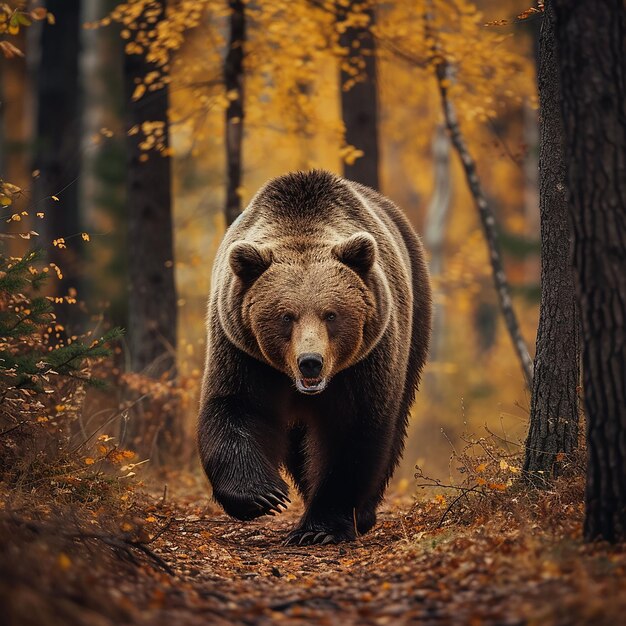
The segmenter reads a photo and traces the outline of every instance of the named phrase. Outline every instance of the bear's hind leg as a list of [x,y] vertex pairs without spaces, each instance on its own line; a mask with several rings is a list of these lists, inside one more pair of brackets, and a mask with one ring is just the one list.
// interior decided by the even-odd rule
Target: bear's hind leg
[[306,511],[297,527],[290,533],[285,541],[287,545],[306,545],[335,543],[354,540],[358,534],[363,534],[372,528],[376,520],[375,510],[380,498],[381,477],[386,475],[391,461],[389,447],[384,444],[390,440],[389,425],[379,421],[368,421],[367,428],[360,424],[338,433],[336,427],[330,427],[314,433],[314,449],[310,452],[314,462],[309,469],[311,485]]
[[369,501],[357,510],[356,519],[357,532],[361,535],[367,533],[375,525],[377,518],[376,514],[377,502]]
[[289,430],[288,437],[287,452],[285,460],[285,465],[295,484],[298,490],[306,502],[308,497],[310,486],[306,474],[306,465],[307,461],[306,456],[306,438],[307,434],[306,427],[298,425]]

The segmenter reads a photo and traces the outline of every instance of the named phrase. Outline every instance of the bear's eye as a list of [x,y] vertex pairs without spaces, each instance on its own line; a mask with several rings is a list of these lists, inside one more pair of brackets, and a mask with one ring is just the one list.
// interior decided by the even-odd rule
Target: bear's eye
[[324,319],[327,321],[333,321],[337,318],[336,313],[332,312],[329,312],[325,314]]
[[290,314],[283,314],[281,320],[285,323],[289,323],[293,322],[294,317]]

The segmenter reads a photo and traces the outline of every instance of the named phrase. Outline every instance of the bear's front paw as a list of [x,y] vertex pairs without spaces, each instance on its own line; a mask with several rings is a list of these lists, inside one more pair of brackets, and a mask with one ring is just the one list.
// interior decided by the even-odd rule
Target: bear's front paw
[[289,533],[283,545],[302,545],[300,546],[334,544],[345,542],[354,541],[356,537],[355,531],[353,525],[348,521],[333,520],[326,522],[303,522],[295,529]]
[[291,502],[288,496],[288,486],[283,480],[272,484],[226,489],[214,489],[214,497],[228,515],[237,519],[246,521],[265,515],[274,515],[281,512]]

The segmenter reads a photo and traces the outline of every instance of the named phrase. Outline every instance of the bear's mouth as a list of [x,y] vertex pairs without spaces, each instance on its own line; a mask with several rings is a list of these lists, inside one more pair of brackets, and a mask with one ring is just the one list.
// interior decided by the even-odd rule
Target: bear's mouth
[[317,377],[319,378],[300,378],[296,379],[296,387],[299,392],[309,395],[312,395],[320,393],[326,388],[327,384],[327,378]]

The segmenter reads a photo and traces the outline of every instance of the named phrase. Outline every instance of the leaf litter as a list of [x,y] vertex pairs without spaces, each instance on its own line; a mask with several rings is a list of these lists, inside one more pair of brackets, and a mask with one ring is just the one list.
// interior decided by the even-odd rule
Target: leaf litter
[[295,624],[507,624],[619,624],[626,607],[626,554],[624,548],[582,544],[582,478],[569,478],[533,497],[499,497],[453,508],[442,525],[442,513],[450,506],[444,497],[411,501],[393,496],[382,507],[376,528],[353,543],[316,547],[282,546],[285,536],[303,509],[298,502],[282,515],[244,523],[228,518],[203,493],[183,492],[168,501],[136,492],[125,502],[88,510],[78,504],[23,506],[7,497],[0,515],[0,599],[9,625],[112,624]]

